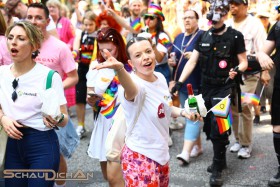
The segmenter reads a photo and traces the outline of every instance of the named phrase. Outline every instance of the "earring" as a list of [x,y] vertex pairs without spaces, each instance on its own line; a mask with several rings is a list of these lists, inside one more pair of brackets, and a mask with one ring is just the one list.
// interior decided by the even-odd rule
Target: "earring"
[[36,51],[32,52],[32,59],[35,59],[38,55],[40,53],[37,49]]

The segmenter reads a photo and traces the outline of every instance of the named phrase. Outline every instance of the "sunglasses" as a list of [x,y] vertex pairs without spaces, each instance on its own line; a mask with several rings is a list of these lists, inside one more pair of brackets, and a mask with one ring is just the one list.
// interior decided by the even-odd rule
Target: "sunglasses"
[[157,17],[153,16],[144,16],[144,20],[151,19],[149,20],[153,20]]
[[14,103],[15,101],[18,97],[16,91],[17,86],[18,88],[18,83],[19,79],[14,79],[13,83],[12,81],[12,86],[14,90],[12,94],[12,99]]

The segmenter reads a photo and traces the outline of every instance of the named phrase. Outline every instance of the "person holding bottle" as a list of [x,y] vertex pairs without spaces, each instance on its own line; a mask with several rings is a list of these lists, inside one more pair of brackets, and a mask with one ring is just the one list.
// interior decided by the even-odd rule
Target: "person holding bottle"
[[[198,25],[199,17],[195,10],[187,10],[184,14],[183,21],[184,19],[185,32],[180,34],[176,37],[174,41],[174,45],[171,50],[171,56],[174,55],[174,58],[169,58],[168,61],[169,65],[173,67],[173,81],[169,81],[169,85],[170,91],[174,87],[175,83],[179,79],[182,72],[184,68],[185,64],[187,64],[193,50],[198,39],[204,31],[199,30]],[[183,161],[183,165],[189,163],[189,157],[194,157],[200,155],[202,151],[200,136],[198,136],[196,140],[185,140],[186,137],[189,133],[186,128],[184,137],[184,145],[181,154],[177,155],[177,158]],[[201,77],[200,74],[200,69],[198,65],[187,80],[181,84],[182,86],[178,93],[181,106],[183,107],[185,105],[185,101],[188,97],[187,83],[191,83],[193,86],[195,95],[199,95]],[[176,123],[172,123],[170,126],[171,129],[174,129]],[[186,120],[186,126],[187,124],[192,122],[187,119]],[[199,122],[196,123],[199,125]]]
[[[184,136],[184,143],[183,148],[181,153],[176,156],[177,159],[181,161],[180,165],[183,166],[188,165],[190,157],[195,157],[202,153],[201,140],[200,138],[201,122],[197,121],[192,121],[188,119],[186,119],[186,126]],[[194,94],[194,92],[191,84],[187,84],[188,96],[188,102],[184,104],[186,109],[188,109],[190,113],[200,113],[199,107],[198,106],[198,102]]]
[[[208,110],[217,104],[222,99],[233,93],[233,89],[235,85],[240,84],[233,80],[237,74],[236,69],[234,72],[233,68],[238,67],[238,70],[242,72],[246,70],[248,65],[243,35],[238,31],[235,30],[230,27],[226,27],[224,23],[226,19],[229,8],[227,0],[225,0],[218,4],[214,0],[210,6],[210,11],[206,17],[212,22],[212,28],[202,34],[198,41],[188,62],[185,66],[181,75],[178,81],[175,85],[172,91],[173,93],[178,91],[181,87],[183,82],[188,78],[196,66],[198,61],[201,69],[201,84],[202,96],[205,102],[205,105]],[[230,130],[220,134],[215,116],[210,111],[204,119],[204,127],[203,129],[206,134],[208,140],[210,139],[212,143],[214,155],[212,164],[206,170],[212,173],[209,180],[210,186],[223,186],[222,171],[226,166],[226,149],[229,143],[229,138]]]
[[[127,124],[127,131],[131,132],[125,143],[121,155],[123,174],[126,186],[168,186],[169,182],[169,158],[168,140],[170,117],[176,117],[180,116],[195,120],[194,114],[188,115],[183,109],[169,105],[170,95],[167,85],[162,74],[154,71],[156,64],[156,59],[152,44],[147,38],[141,37],[137,37],[129,40],[127,44],[126,50],[129,58],[128,63],[132,64],[135,72],[130,74],[125,71],[124,65],[113,57],[107,49],[102,52],[107,55],[107,60],[103,64],[99,64],[95,69],[108,68],[114,69],[123,88],[120,92],[119,95],[124,112]],[[144,102],[140,114],[136,114],[139,110],[140,102]],[[138,119],[133,127],[134,120],[137,115],[139,115]],[[199,113],[196,118],[200,119]]]

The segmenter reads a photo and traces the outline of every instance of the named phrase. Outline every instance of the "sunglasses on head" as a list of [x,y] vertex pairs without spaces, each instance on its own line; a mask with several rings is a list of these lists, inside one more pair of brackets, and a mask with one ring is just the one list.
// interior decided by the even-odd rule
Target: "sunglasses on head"
[[144,20],[151,19],[149,20],[153,20],[157,17],[153,16],[144,16]]

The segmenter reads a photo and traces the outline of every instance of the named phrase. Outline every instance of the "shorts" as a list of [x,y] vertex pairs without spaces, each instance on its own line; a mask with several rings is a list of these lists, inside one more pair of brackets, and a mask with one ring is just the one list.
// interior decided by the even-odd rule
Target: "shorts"
[[161,187],[168,187],[169,183],[169,175],[170,171],[169,167],[169,163],[162,165],[139,153],[135,152],[131,150],[125,145],[122,151],[121,160],[123,175],[125,182],[126,186],[129,187],[133,187],[137,186],[146,187],[150,186]]
[[274,125],[280,125],[280,117],[279,113],[280,109],[280,96],[279,98],[280,92],[280,88],[274,88],[272,96],[271,111],[271,124]]
[[76,103],[81,103],[86,104],[87,88],[86,82],[87,83],[86,75],[89,69],[89,64],[85,64],[79,63],[78,66],[78,74],[79,80],[77,84],[76,85]]
[[65,127],[60,127],[58,128],[60,129],[55,131],[58,137],[59,144],[60,148],[60,154],[61,154],[65,157],[63,158],[69,159],[72,155],[76,149],[80,141],[80,139],[77,133],[71,118],[68,118],[68,122]]

